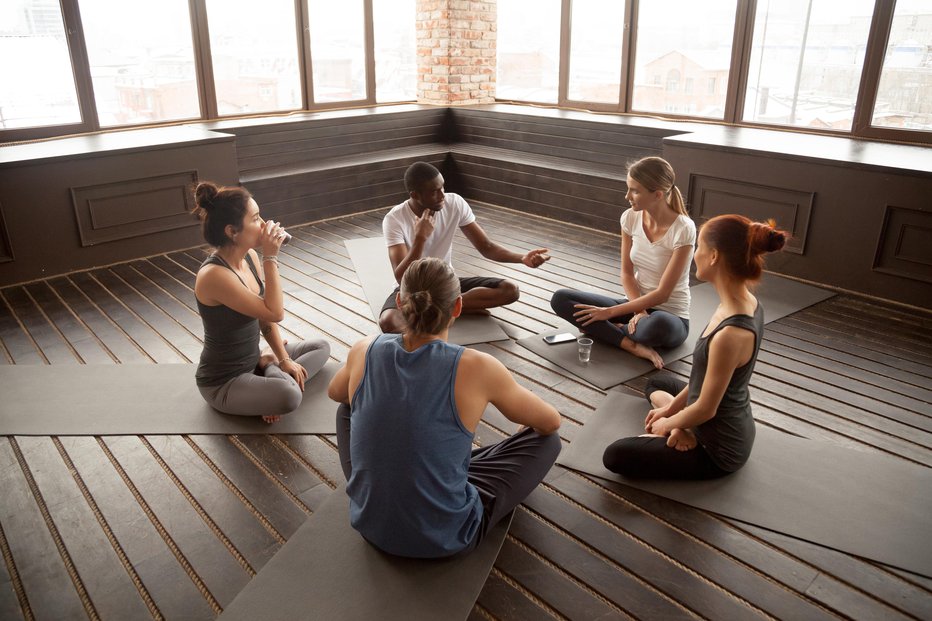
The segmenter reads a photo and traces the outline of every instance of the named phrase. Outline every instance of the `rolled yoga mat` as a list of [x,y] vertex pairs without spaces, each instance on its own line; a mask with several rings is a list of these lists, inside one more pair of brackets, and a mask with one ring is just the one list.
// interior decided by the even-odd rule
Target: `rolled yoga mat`
[[344,486],[339,486],[233,600],[219,617],[224,621],[233,621],[313,619],[342,620],[395,619],[409,621],[444,619],[467,619],[495,561],[508,530],[513,513],[492,527],[477,549],[461,557],[436,560],[409,559],[385,554],[366,542],[349,524],[349,502]]
[[[592,348],[590,362],[585,364],[579,362],[576,342],[548,345],[543,340],[543,336],[569,332],[577,335],[578,329],[567,323],[565,328],[519,339],[517,343],[530,350],[556,365],[599,388],[605,390],[646,373],[655,368],[647,361],[629,354],[618,348],[596,341]],[[764,308],[765,322],[769,323],[833,296],[833,292],[771,274],[765,274],[755,294]],[[673,349],[657,349],[664,362],[668,364],[692,354],[696,342],[714,313],[720,301],[710,282],[691,287],[690,322],[689,335],[684,343]]]
[[124,435],[195,434],[334,434],[336,404],[327,397],[327,386],[340,365],[329,361],[316,375],[307,381],[301,405],[276,423],[268,425],[257,416],[237,416],[223,414],[208,406],[195,385],[195,364],[49,365],[0,365],[0,435]]
[[789,435],[758,424],[755,442],[749,462],[739,471],[719,479],[703,481],[644,480],[627,478],[607,470],[601,461],[605,448],[617,439],[644,434],[644,419],[651,407],[643,397],[612,390],[571,443],[563,450],[556,463],[571,469],[647,491],[657,495],[847,553],[932,578],[932,474],[932,470],[885,455],[870,453]]
[[[377,322],[384,302],[395,288],[396,284],[388,257],[384,237],[343,240],[347,249],[372,312],[373,317]],[[448,342],[464,346],[481,343],[505,340],[510,339],[500,325],[488,315],[463,315],[455,320],[449,331]]]

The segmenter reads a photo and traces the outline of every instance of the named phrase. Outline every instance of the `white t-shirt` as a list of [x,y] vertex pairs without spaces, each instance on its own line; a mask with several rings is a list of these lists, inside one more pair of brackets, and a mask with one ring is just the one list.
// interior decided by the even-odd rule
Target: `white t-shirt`
[[[452,266],[452,248],[454,235],[459,228],[469,225],[476,219],[468,203],[456,193],[446,193],[443,208],[434,214],[434,230],[426,240],[422,257],[434,257],[442,259]],[[412,248],[417,217],[406,201],[391,209],[384,218],[382,224],[386,245],[389,247],[403,243]]]
[[684,246],[688,246],[690,260],[677,282],[667,301],[654,307],[683,318],[689,318],[690,297],[689,286],[689,270],[697,239],[695,223],[687,216],[679,215],[662,238],[652,243],[643,230],[643,212],[628,208],[620,218],[622,232],[632,237],[632,244],[630,255],[635,271],[635,277],[642,296],[656,289],[675,249]]

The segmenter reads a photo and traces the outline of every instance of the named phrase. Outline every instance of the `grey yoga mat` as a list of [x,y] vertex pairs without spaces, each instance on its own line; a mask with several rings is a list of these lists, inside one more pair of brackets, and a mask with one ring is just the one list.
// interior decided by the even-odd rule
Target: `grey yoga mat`
[[340,485],[233,600],[220,617],[223,621],[317,619],[335,620],[402,619],[408,621],[446,619],[467,619],[494,563],[508,530],[513,513],[493,527],[476,550],[461,557],[437,560],[408,559],[384,554],[369,544],[349,524],[349,501],[344,487]]
[[[373,317],[377,321],[384,302],[396,286],[383,237],[353,239],[344,241],[359,280],[371,309]],[[510,339],[500,325],[491,317],[484,315],[465,315],[456,319],[449,332],[448,342],[460,345],[468,345]]]
[[932,495],[932,470],[883,455],[855,450],[790,435],[757,424],[757,436],[750,460],[742,469],[721,479],[706,481],[650,481],[629,479],[606,470],[601,461],[605,448],[617,439],[644,434],[643,422],[650,407],[644,398],[612,390],[569,446],[564,449],[556,462],[566,467],[640,489],[657,495],[844,552],[932,578]]
[[[543,336],[568,332],[577,334],[578,330],[567,324],[565,328],[519,339],[517,343],[582,379],[604,390],[650,371],[654,368],[649,362],[597,341],[593,345],[590,362],[584,365],[578,361],[577,346],[575,342],[549,345],[543,341]],[[755,294],[764,308],[765,319],[768,323],[833,296],[833,292],[771,274],[765,274]],[[719,300],[713,286],[707,282],[691,287],[690,324],[689,334],[685,342],[676,348],[659,351],[666,365],[691,354],[696,342],[719,304]]]
[[335,434],[335,404],[327,396],[327,386],[340,365],[329,363],[305,384],[304,398],[298,409],[286,415],[278,423],[266,424],[258,417],[224,415],[208,406],[195,385],[195,364],[55,365],[0,365],[0,435],[118,435],[201,434]]

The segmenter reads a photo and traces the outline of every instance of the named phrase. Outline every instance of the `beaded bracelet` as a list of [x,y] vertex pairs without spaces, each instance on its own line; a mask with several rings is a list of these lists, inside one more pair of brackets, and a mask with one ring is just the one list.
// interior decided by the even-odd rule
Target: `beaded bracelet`
[[268,256],[264,256],[262,260],[264,264],[266,262],[271,262],[277,264],[278,264],[278,256],[276,255],[270,255]]

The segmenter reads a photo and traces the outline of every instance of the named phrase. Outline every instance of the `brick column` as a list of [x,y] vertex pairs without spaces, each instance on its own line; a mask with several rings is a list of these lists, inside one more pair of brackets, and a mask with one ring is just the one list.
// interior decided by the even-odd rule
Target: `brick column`
[[496,58],[496,0],[417,0],[417,11],[418,79],[417,96],[419,102],[443,105],[462,105],[494,102],[495,92]]

